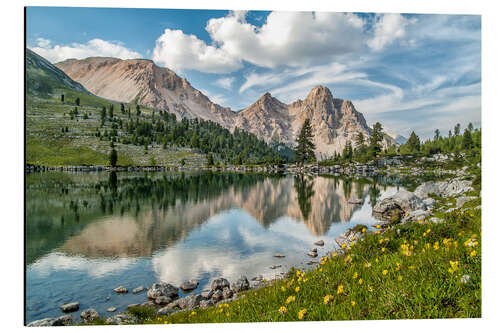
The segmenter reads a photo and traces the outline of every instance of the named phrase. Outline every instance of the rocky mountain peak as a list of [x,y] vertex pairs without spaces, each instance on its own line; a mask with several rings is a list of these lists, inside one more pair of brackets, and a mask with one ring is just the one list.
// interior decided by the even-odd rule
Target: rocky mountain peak
[[306,98],[306,101],[317,100],[325,99],[329,100],[333,100],[333,97],[331,91],[327,87],[320,85],[318,85],[312,89]]

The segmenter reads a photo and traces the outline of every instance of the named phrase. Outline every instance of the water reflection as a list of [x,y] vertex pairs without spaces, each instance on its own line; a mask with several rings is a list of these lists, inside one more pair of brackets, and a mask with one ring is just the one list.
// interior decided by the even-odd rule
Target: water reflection
[[[172,173],[126,173],[78,174],[48,173],[43,175],[29,175],[27,183],[27,294],[28,320],[34,320],[48,315],[57,316],[59,303],[75,299],[104,313],[109,304],[104,301],[103,293],[108,293],[119,284],[129,288],[150,284],[158,280],[178,284],[185,280],[195,278],[201,280],[200,288],[206,287],[212,277],[221,276],[234,279],[242,273],[250,277],[261,273],[267,278],[286,271],[292,266],[304,265],[309,259],[306,254],[312,243],[321,238],[328,245],[320,249],[320,256],[335,245],[334,239],[342,232],[358,223],[376,223],[371,214],[371,205],[377,197],[390,194],[395,188],[388,186],[380,179],[343,179],[338,177],[286,176],[269,176],[258,174],[214,173]],[[128,304],[144,302],[144,295],[128,295],[112,301],[120,310]],[[364,205],[352,205],[347,201],[358,198],[366,199]],[[279,252],[287,256],[277,260],[272,255]],[[276,265],[282,265],[276,269],[269,268]]]

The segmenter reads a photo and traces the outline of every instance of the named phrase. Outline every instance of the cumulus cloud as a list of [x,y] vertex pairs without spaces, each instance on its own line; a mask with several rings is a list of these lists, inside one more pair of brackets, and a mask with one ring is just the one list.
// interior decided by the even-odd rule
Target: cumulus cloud
[[260,28],[247,22],[245,18],[246,12],[238,11],[221,18],[214,18],[209,20],[206,27],[212,41],[211,46],[193,35],[188,35],[179,30],[173,30],[167,29],[157,40],[153,56],[153,60],[175,70],[193,69],[205,72],[218,73],[227,73],[240,69],[243,65],[243,61],[262,67],[274,68],[280,66],[289,66],[296,67],[313,64],[329,62],[336,57],[345,55],[360,49],[366,40],[363,31],[364,21],[355,14],[347,13],[301,12],[273,12],[268,15],[264,24]]
[[193,69],[210,73],[229,73],[242,67],[241,61],[224,50],[215,46],[208,45],[194,35],[186,35],[180,30],[175,30],[165,29],[164,33],[157,39],[153,53],[152,59],[157,63],[167,67],[177,72],[181,72],[186,69]]
[[215,81],[215,84],[218,86],[223,88],[227,90],[231,90],[233,84],[235,80],[235,77],[224,77]]
[[[415,19],[410,19],[406,18],[400,14],[383,14],[376,16],[376,20],[374,24],[374,37],[367,42],[367,45],[375,51],[381,51],[385,47],[391,44],[396,40],[404,37],[406,33],[406,26],[415,22]],[[407,45],[414,45],[415,41],[411,40],[406,42]]]
[[141,58],[143,56],[139,53],[131,50],[124,46],[119,42],[111,42],[100,39],[93,39],[84,44],[78,43],[73,43],[69,45],[52,45],[51,41],[43,38],[37,38],[37,46],[30,47],[32,50],[53,63],[65,60],[71,58],[82,59],[95,56],[113,57],[123,59]]

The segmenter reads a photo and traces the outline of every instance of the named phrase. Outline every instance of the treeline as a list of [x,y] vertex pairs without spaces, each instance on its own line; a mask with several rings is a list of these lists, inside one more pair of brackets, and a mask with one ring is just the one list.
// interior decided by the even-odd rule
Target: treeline
[[146,154],[151,145],[159,145],[166,149],[170,147],[186,147],[198,150],[207,155],[209,165],[222,163],[238,165],[247,164],[279,164],[291,161],[290,152],[268,144],[253,134],[236,128],[233,133],[216,122],[196,118],[192,119],[184,118],[179,122],[174,114],[162,111],[154,111],[148,115],[143,113],[140,106],[136,104],[134,112],[121,103],[119,112],[125,117],[118,117],[112,104],[109,108],[103,107],[100,113],[101,126],[96,128],[95,135],[101,139],[111,141],[111,146],[114,147],[114,142],[143,146]]

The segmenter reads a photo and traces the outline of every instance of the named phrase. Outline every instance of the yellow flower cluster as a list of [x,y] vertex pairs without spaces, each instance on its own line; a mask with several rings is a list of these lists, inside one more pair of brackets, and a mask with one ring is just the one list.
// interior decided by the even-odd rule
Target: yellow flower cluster
[[407,256],[411,256],[412,254],[413,245],[410,246],[410,245],[406,243],[402,243],[404,244],[401,244],[401,251],[403,255]]
[[298,286],[295,288],[295,292],[299,292],[300,288],[300,286]]
[[470,238],[464,242],[464,245],[468,247],[476,247],[478,245],[478,241],[474,238],[470,237],[472,238]]
[[476,256],[477,254],[476,250],[472,250],[474,251],[471,251],[470,256],[471,258]]
[[351,305],[354,307],[356,304],[356,302],[355,301],[351,301]]
[[295,301],[296,297],[295,299],[295,296],[289,296],[286,301],[286,304],[288,304]]
[[306,315],[307,313],[307,309],[303,309],[299,311],[298,314],[298,319],[302,320]]
[[428,233],[429,234],[431,231],[431,229],[427,229],[423,234],[423,237],[426,237]]
[[353,276],[353,279],[356,279],[358,277],[358,273],[356,271]]
[[388,269],[387,271],[386,269],[382,271],[383,276],[384,275],[387,275],[388,273]]
[[452,275],[455,271],[459,270],[458,269],[458,263],[459,265],[458,261],[449,261],[450,267],[448,270]]
[[440,242],[436,241],[433,246],[434,250],[439,250],[439,243]]
[[287,308],[285,306],[281,306],[278,311],[280,314],[284,314],[288,312]]
[[328,260],[328,257],[326,256],[322,256],[324,257],[321,257],[320,261],[320,265],[325,265]]
[[332,295],[328,295],[324,296],[323,302],[324,304],[328,304],[332,302],[334,298]]

